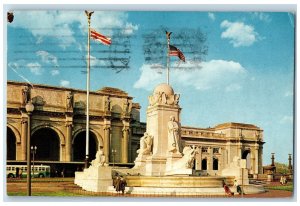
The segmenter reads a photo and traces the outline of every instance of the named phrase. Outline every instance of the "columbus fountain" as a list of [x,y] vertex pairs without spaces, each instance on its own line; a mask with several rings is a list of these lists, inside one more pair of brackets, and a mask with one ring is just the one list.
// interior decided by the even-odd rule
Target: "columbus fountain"
[[[158,85],[154,90],[153,94],[148,97],[149,105],[147,109],[147,125],[145,134],[140,140],[140,149],[137,151],[138,155],[135,161],[135,165],[132,169],[112,168],[105,164],[105,158],[101,149],[97,152],[95,161],[93,160],[91,166],[82,172],[75,172],[75,184],[81,186],[84,190],[98,192],[115,192],[112,183],[113,174],[117,173],[126,175],[127,185],[126,192],[132,194],[153,194],[176,195],[224,195],[223,181],[232,186],[236,179],[237,184],[242,185],[246,194],[260,193],[265,191],[263,187],[249,184],[248,173],[245,167],[245,162],[236,156],[227,168],[223,169],[221,176],[192,176],[192,170],[195,156],[199,150],[196,146],[187,146],[182,144],[181,137],[181,132],[180,115],[181,109],[179,103],[180,95],[175,93],[170,85],[164,83]],[[236,192],[234,187],[232,191]]]

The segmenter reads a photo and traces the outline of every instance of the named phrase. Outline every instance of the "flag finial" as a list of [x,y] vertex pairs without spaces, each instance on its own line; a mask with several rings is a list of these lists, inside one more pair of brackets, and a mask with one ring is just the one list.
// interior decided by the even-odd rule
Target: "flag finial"
[[166,35],[168,40],[169,40],[172,33],[173,32],[170,32],[166,31]]

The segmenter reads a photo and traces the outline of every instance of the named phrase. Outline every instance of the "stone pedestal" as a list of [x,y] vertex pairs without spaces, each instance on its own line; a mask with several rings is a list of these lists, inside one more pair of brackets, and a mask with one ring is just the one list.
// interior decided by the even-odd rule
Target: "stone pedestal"
[[75,179],[74,183],[78,185],[84,189],[84,190],[96,192],[106,192],[108,189],[108,187],[113,185],[112,175],[112,171],[111,167],[101,166],[90,166],[90,167],[86,169],[85,168],[83,172],[75,172]]
[[146,170],[144,174],[146,176],[163,176],[165,175],[166,163],[166,158],[163,156],[152,156],[146,159]]
[[244,162],[237,156],[235,158],[234,156],[233,162],[230,163],[228,167],[222,170],[221,175],[224,176],[233,176],[235,180],[236,180],[238,185],[249,185],[248,170],[240,163]]

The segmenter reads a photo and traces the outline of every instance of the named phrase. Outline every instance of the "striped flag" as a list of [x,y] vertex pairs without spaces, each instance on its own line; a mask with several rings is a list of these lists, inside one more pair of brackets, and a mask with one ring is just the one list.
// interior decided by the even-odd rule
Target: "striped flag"
[[185,61],[185,57],[181,51],[179,49],[172,45],[169,45],[169,56],[178,56],[180,60],[181,59],[184,63]]
[[93,39],[97,41],[100,41],[102,44],[107,45],[111,45],[111,38],[109,38],[97,32],[93,29],[91,29],[91,33],[90,34]]

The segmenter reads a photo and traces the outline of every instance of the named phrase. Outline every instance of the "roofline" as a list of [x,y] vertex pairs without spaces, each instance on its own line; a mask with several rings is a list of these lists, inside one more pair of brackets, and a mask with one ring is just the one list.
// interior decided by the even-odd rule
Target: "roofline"
[[[72,91],[80,93],[86,93],[86,90],[76,89],[68,87],[64,87],[48,85],[44,84],[33,84],[25,82],[21,82],[8,80],[7,83],[7,84],[22,85],[27,85],[25,86],[32,85],[36,87],[43,88],[45,88],[58,90],[67,91]],[[123,94],[109,94],[109,96],[125,97],[129,99],[133,99],[133,97]],[[106,96],[108,96],[108,93],[102,92],[98,90],[96,91],[91,91],[88,93],[93,94],[98,94]]]

